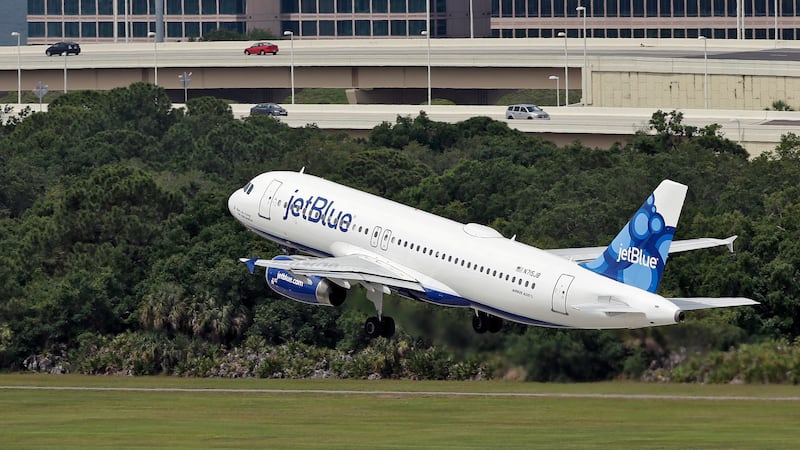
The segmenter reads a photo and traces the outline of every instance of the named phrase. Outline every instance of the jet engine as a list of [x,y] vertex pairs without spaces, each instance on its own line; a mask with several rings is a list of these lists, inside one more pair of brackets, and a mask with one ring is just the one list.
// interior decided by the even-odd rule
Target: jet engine
[[[345,301],[348,290],[326,279],[315,276],[296,276],[284,269],[268,268],[266,274],[267,283],[272,290],[279,294],[299,302],[310,304],[329,306],[339,306]],[[291,260],[296,258],[289,256],[277,256],[274,260]]]

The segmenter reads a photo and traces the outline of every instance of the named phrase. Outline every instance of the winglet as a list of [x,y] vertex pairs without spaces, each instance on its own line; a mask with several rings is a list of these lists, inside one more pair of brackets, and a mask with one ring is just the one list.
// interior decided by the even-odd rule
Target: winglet
[[240,262],[242,262],[246,264],[250,273],[253,274],[256,263],[259,259],[259,257],[255,257],[250,259],[244,258],[240,258]]
[[726,245],[730,253],[734,253],[733,242],[737,239],[738,235],[735,235],[723,240],[726,241]]

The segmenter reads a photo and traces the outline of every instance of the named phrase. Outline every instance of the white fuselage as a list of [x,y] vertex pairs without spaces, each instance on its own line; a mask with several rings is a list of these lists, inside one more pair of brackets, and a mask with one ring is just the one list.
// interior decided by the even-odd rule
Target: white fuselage
[[[416,278],[427,290],[411,296],[442,305],[468,307],[517,322],[542,326],[588,328],[635,328],[676,323],[677,306],[658,295],[612,280],[546,251],[505,238],[490,228],[474,224],[466,225],[310,175],[292,172],[269,172],[258,176],[230,197],[229,206],[234,217],[256,233],[279,243],[320,256],[370,255]],[[622,304],[644,313],[606,313],[579,306]]]

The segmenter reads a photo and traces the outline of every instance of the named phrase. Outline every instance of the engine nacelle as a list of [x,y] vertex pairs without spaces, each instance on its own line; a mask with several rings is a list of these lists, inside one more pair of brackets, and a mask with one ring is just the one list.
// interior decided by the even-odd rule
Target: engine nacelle
[[[348,290],[324,278],[313,276],[297,278],[286,270],[274,268],[267,268],[266,275],[267,283],[272,290],[279,294],[296,301],[309,304],[329,306],[339,306],[345,301]],[[291,260],[296,258],[289,256],[278,256],[273,260]]]

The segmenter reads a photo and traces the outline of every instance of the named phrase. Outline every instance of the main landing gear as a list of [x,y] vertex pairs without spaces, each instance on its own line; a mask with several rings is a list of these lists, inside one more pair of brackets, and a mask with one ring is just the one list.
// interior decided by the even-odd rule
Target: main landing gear
[[391,293],[387,286],[370,283],[362,283],[366,290],[366,297],[373,303],[376,308],[377,316],[368,318],[365,323],[364,330],[367,337],[371,339],[381,337],[389,338],[393,336],[395,332],[395,321],[390,317],[382,315],[382,311],[383,295]]
[[499,332],[502,327],[503,323],[502,319],[499,317],[491,315],[481,311],[476,311],[476,315],[472,318],[472,325],[475,332],[482,334],[487,332],[495,333]]
[[395,332],[395,322],[391,317],[385,316],[381,318],[375,317],[371,317],[366,320],[364,327],[365,334],[371,339],[381,337],[389,338],[393,336]]

